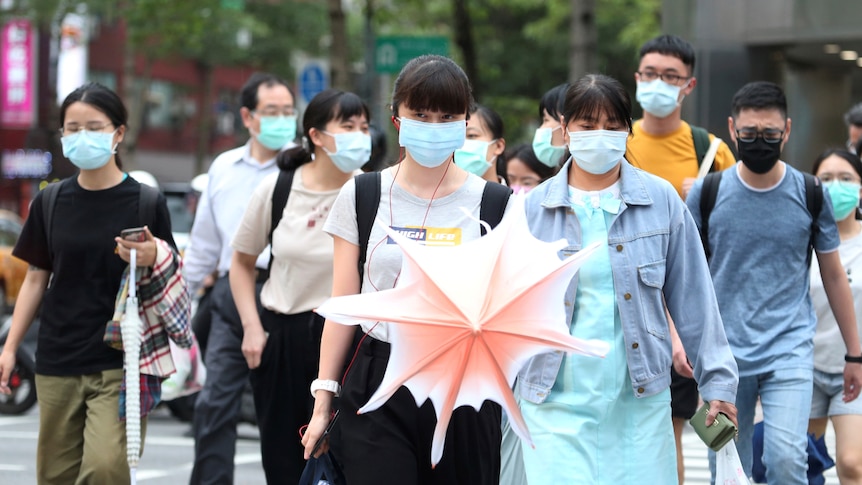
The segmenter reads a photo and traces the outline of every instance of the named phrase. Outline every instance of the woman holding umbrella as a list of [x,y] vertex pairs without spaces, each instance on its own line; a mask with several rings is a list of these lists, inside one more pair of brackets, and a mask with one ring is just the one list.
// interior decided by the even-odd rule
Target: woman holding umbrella
[[[365,335],[354,355],[353,346],[355,328],[327,321],[323,329],[319,375],[310,388],[315,396],[313,416],[303,439],[307,458],[331,421],[335,395],[339,395],[339,417],[335,424],[331,446],[342,465],[347,483],[354,485],[388,483],[497,485],[500,467],[501,408],[487,400],[478,411],[468,407],[459,408],[453,414],[446,439],[447,446],[440,462],[432,469],[430,456],[436,416],[430,400],[418,406],[408,390],[402,386],[379,410],[358,416],[355,411],[366,403],[382,381],[390,353],[388,322],[362,326]],[[481,237],[480,225],[476,222],[486,184],[492,184],[458,167],[453,161],[454,152],[465,144],[468,113],[473,102],[469,81],[461,68],[448,58],[428,54],[409,61],[396,79],[392,101],[392,122],[399,131],[399,143],[402,147],[402,161],[380,173],[380,196],[377,202],[377,220],[410,234],[454,235],[460,243]],[[372,292],[395,287],[403,259],[399,246],[392,243],[379,223],[371,228],[364,259],[359,256],[361,245],[355,202],[358,184],[349,180],[339,194],[323,229],[334,238],[334,263],[333,296]],[[358,262],[365,260],[360,277]],[[351,361],[342,383],[346,362]],[[360,193],[366,199],[372,194]]]
[[[102,338],[115,310],[115,300],[133,247],[137,252],[137,264],[145,272],[155,264],[160,253],[174,252],[169,215],[163,195],[157,195],[153,220],[140,221],[141,184],[123,172],[116,150],[126,131],[127,111],[117,94],[100,84],[89,83],[73,91],[62,104],[60,113],[63,153],[79,170],[78,174],[61,182],[49,214],[45,212],[44,191],[37,195],[13,254],[31,264],[13,314],[12,328],[0,358],[0,392],[8,392],[8,378],[15,364],[15,351],[41,304],[36,380],[40,413],[40,430],[37,448],[37,475],[39,483],[130,483],[130,474],[126,460],[126,424],[118,418],[123,377],[123,351],[107,346]],[[140,243],[118,238],[122,230],[145,225]],[[150,397],[150,405],[158,400],[157,381],[155,389],[144,389],[142,395]]]
[[719,412],[736,421],[735,395],[738,380],[737,367],[726,338],[697,227],[683,202],[669,183],[633,167],[623,158],[632,126],[631,102],[621,83],[603,75],[587,75],[567,89],[560,119],[571,156],[559,173],[527,195],[526,210],[531,232],[543,241],[568,240],[567,252],[573,252],[599,241],[602,245],[580,269],[564,300],[572,336],[606,341],[612,348],[604,360],[551,352],[534,357],[520,372],[518,380],[522,411],[536,447],[521,446],[528,483],[581,483],[602,484],[635,483],[647,479],[652,483],[677,484],[677,470],[669,391],[672,349],[664,310],[666,305],[692,363],[701,394],[710,404],[708,426]]

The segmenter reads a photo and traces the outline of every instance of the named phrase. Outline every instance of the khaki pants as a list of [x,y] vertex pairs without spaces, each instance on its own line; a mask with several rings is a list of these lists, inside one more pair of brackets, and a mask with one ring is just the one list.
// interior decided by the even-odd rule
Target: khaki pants
[[[36,384],[40,414],[40,428],[37,451],[37,476],[39,485],[130,484],[130,475],[126,455],[126,443],[125,422],[118,419],[119,395],[123,374],[122,368],[81,376],[54,376],[36,375]],[[142,442],[146,429],[146,418],[141,423]]]

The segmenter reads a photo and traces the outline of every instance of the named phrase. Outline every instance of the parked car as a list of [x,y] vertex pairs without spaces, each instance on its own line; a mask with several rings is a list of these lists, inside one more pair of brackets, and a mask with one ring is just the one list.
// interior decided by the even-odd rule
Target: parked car
[[28,269],[27,263],[13,256],[12,251],[19,237],[23,224],[21,218],[13,212],[5,210],[0,210],[0,316],[10,313],[14,305]]

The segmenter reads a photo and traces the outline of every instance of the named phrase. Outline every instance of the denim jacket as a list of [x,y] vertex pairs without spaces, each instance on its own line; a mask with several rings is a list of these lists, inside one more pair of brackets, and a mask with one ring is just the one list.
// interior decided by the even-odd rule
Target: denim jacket
[[[633,167],[624,160],[621,165],[620,188],[622,203],[608,230],[608,242],[616,299],[622,325],[632,389],[637,398],[653,395],[669,387],[672,362],[672,348],[664,302],[675,324],[704,399],[735,402],[738,374],[737,366],[728,344],[698,230],[686,206],[670,183]],[[561,259],[577,252],[582,246],[579,223],[570,205],[568,179],[571,159],[557,175],[529,193],[526,200],[526,211],[531,232],[540,240],[551,241],[566,239],[569,243],[560,253]],[[542,403],[551,392],[561,365],[563,352],[555,351],[534,356],[519,373],[518,386],[521,398],[536,403]],[[567,323],[571,325],[578,279],[577,274],[567,289],[565,300]]]

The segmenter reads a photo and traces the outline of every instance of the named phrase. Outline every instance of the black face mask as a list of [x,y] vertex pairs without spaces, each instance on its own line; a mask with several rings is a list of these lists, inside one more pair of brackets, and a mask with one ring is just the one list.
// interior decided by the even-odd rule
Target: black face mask
[[737,145],[740,158],[746,167],[753,172],[759,174],[767,173],[776,164],[780,157],[781,149],[781,143],[767,143],[762,137],[758,136],[753,142],[742,142],[737,139]]

